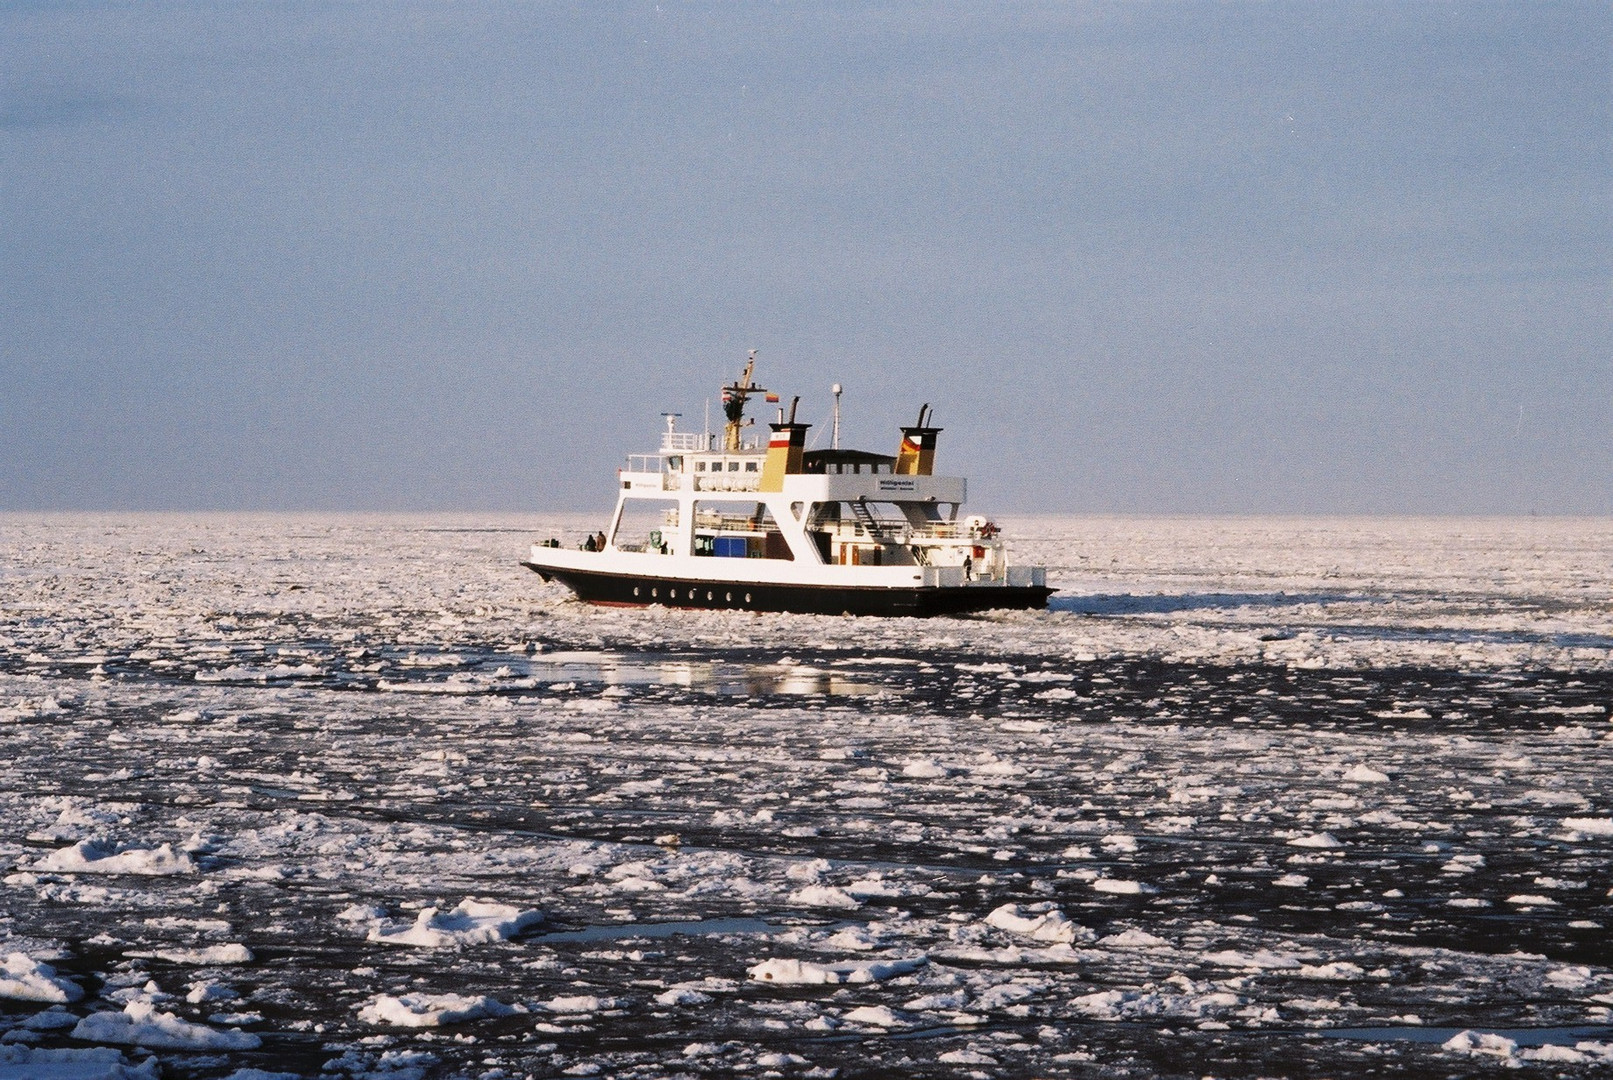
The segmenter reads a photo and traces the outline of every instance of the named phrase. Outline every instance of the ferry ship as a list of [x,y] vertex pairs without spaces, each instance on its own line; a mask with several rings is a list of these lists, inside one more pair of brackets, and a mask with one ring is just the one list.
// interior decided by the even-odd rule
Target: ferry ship
[[608,526],[576,551],[551,540],[534,544],[525,566],[593,604],[853,615],[928,616],[1007,608],[1042,608],[1050,594],[1043,567],[1013,565],[997,526],[982,516],[959,517],[966,495],[966,479],[933,474],[938,434],[928,404],[920,408],[916,424],[903,427],[895,456],[839,448],[839,389],[836,385],[833,448],[807,450],[808,425],[795,420],[799,397],[778,412],[767,443],[746,436],[745,406],[752,397],[781,400],[754,382],[754,351],[739,379],[721,389],[726,425],[720,443],[714,434],[678,431],[676,414],[668,414],[657,454],[632,454],[618,474],[618,498]]

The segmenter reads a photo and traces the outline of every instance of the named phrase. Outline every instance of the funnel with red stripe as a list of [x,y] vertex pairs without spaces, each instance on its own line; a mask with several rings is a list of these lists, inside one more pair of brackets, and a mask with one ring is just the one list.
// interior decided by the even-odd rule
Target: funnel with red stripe
[[762,491],[783,491],[783,478],[788,475],[801,473],[806,431],[811,425],[796,422],[795,418],[799,397],[792,400],[788,418],[770,424],[771,433],[760,485]]

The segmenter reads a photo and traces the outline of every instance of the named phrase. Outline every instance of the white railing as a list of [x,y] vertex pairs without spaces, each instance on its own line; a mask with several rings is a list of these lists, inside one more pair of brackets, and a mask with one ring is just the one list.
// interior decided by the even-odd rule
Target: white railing
[[696,528],[711,529],[728,532],[763,532],[763,525],[755,518],[748,515],[729,515],[714,511],[701,510],[696,513],[695,520]]
[[948,541],[969,540],[978,546],[993,548],[999,547],[998,541],[978,535],[963,523],[939,522],[914,526],[904,520],[877,517],[872,519],[873,529],[869,528],[869,523],[850,518],[843,518],[838,521],[821,526],[822,530],[838,536],[850,538],[870,537],[905,543],[932,541]]
[[664,432],[662,436],[661,451],[692,452],[697,452],[709,449],[708,438],[705,434],[698,433]]

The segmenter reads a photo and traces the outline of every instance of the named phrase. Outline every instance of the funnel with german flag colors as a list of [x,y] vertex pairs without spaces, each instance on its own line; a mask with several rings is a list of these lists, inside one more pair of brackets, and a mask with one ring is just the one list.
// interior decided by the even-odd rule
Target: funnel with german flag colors
[[779,422],[770,424],[771,435],[759,487],[761,491],[782,491],[784,476],[801,473],[806,432],[811,425],[794,422],[800,397],[795,397],[792,402],[787,420],[781,418]]
[[921,407],[917,425],[901,427],[902,438],[894,470],[896,474],[915,475],[932,475],[933,470],[936,436],[942,429],[928,425],[927,420],[931,408],[927,402]]

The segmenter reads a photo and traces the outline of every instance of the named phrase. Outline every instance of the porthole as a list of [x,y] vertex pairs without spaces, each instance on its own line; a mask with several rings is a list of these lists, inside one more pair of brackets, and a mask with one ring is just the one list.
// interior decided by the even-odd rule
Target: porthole
[[671,588],[673,589],[669,589],[669,599],[676,599],[677,595],[677,592],[675,588]]
[[751,594],[747,592],[744,595],[744,602],[748,604],[751,603]]
[[708,590],[706,594],[706,600],[709,602],[713,600],[713,593]]
[[633,595],[636,597],[640,596],[640,586],[634,586],[633,591]]
[[725,593],[725,602],[730,603],[732,602],[732,594],[732,592]]
[[657,598],[658,594],[658,589],[652,587],[651,594],[651,598]]

